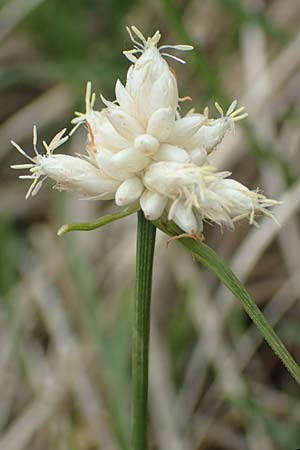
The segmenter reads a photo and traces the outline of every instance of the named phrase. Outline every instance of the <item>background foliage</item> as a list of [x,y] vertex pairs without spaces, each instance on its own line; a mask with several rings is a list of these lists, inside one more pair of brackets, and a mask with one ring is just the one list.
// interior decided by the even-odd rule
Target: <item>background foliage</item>
[[[216,166],[234,172],[234,177],[251,187],[261,186],[268,195],[284,201],[276,211],[281,228],[262,218],[258,230],[242,223],[233,234],[206,225],[206,242],[224,258],[243,281],[296,359],[300,359],[299,305],[300,283],[299,176],[300,172],[299,127],[300,83],[300,3],[293,0],[156,0],[149,2],[126,0],[1,0],[0,5],[0,143],[1,178],[0,184],[0,448],[4,450],[129,450],[130,368],[130,328],[134,274],[135,218],[129,217],[100,230],[56,238],[56,231],[62,223],[94,219],[112,210],[110,203],[84,202],[69,194],[59,194],[45,186],[37,197],[24,201],[25,183],[17,180],[8,165],[19,162],[19,157],[9,144],[11,137],[30,150],[32,123],[36,124],[43,139],[49,140],[57,131],[68,124],[74,109],[82,111],[85,82],[91,80],[96,91],[112,99],[115,79],[125,80],[128,64],[121,51],[132,46],[125,31],[125,25],[135,24],[148,35],[160,28],[164,43],[192,43],[196,50],[187,56],[188,65],[171,64],[176,71],[182,97],[191,95],[195,106],[202,110],[208,103],[212,116],[215,99],[225,107],[236,97],[246,106],[250,116],[213,156]],[[213,276],[197,263],[175,242],[166,249],[164,236],[159,234],[155,261],[150,386],[150,448],[154,450],[291,450],[300,447],[300,406],[299,389],[256,331],[238,304]],[[81,130],[64,150],[82,153],[86,134]]]

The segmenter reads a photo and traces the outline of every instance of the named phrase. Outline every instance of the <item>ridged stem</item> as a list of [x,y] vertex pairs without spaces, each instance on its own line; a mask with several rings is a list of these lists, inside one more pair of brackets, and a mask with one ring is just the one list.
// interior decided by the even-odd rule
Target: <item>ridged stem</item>
[[149,352],[150,320],[151,291],[152,283],[152,271],[156,232],[156,229],[152,223],[144,218],[144,213],[140,211],[137,213],[138,219],[136,257],[136,276],[133,325],[132,342],[132,450],[147,450],[147,426],[148,380]]

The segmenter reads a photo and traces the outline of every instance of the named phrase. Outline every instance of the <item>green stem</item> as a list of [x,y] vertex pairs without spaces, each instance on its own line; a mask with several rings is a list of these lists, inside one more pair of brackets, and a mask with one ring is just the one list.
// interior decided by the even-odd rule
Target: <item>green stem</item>
[[138,217],[136,260],[136,279],[133,328],[132,345],[132,450],[146,450],[147,446],[147,411],[148,389],[148,371],[149,349],[150,319],[150,310],[153,260],[155,243],[156,229],[152,223],[144,218],[143,212],[139,210]]

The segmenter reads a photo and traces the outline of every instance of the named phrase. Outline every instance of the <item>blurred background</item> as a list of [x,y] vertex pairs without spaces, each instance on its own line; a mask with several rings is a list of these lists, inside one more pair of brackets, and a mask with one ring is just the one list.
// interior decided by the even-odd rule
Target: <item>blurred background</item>
[[[133,0],[0,0],[0,164],[0,450],[130,450],[130,330],[135,259],[135,217],[130,217],[91,233],[75,233],[58,238],[55,233],[62,223],[93,220],[114,208],[109,202],[84,202],[71,195],[52,191],[50,182],[46,182],[38,196],[25,201],[27,181],[19,181],[9,166],[24,161],[9,142],[12,138],[31,153],[32,125],[37,125],[41,138],[49,141],[59,129],[69,126],[74,110],[84,111],[84,93],[86,82],[91,79],[95,91],[113,100],[114,83],[118,77],[124,82],[128,63],[121,51],[132,47],[124,26],[135,24],[148,36],[161,29],[163,44],[193,44],[196,51],[186,54],[187,66],[170,61],[177,74],[181,97],[192,95],[194,105],[199,111],[209,104],[212,116],[218,115],[213,106],[216,99],[225,109],[235,97],[248,109],[249,118],[237,126],[235,134],[229,134],[212,159],[219,169],[233,171],[234,177],[253,189],[260,186],[267,195],[283,202],[274,212],[282,227],[263,217],[257,230],[241,223],[234,233],[206,225],[206,242],[224,258],[243,282],[296,359],[300,359],[299,297],[300,293],[300,127],[300,1],[290,0],[154,0],[148,2]],[[175,241],[166,249],[166,237],[159,233],[155,260],[152,317],[150,391],[150,450],[292,450],[300,448],[300,403],[299,388],[258,334],[236,300]],[[81,128],[62,152],[84,152],[85,130]],[[95,106],[102,107],[99,97]]]

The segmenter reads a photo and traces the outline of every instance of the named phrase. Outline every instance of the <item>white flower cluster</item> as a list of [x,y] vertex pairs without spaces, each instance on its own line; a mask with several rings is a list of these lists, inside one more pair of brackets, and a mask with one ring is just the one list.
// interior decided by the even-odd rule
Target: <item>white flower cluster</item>
[[208,156],[221,142],[226,132],[232,128],[235,122],[247,116],[242,107],[236,110],[237,102],[232,103],[225,114],[216,102],[216,107],[222,117],[210,120],[207,107],[202,114],[191,111],[182,118],[179,113],[179,99],[176,76],[163,57],[170,57],[180,62],[184,61],[164,51],[170,49],[182,51],[191,50],[192,46],[182,45],[156,47],[161,37],[158,31],[147,40],[135,26],[128,30],[135,49],[123,52],[131,62],[125,86],[118,80],[115,86],[116,101],[111,102],[101,97],[105,107],[100,111],[93,110],[96,96],[91,91],[91,83],[87,85],[85,114],[76,113],[71,136],[80,124],[85,123],[88,132],[87,155],[73,156],[52,153],[69,138],[62,129],[48,145],[44,142],[45,152],[41,155],[37,149],[37,134],[34,126],[33,138],[34,158],[28,156],[15,142],[11,143],[31,162],[11,167],[19,169],[29,169],[31,174],[19,177],[33,180],[26,197],[37,194],[45,178],[50,177],[56,182],[55,187],[61,190],[75,191],[90,199],[115,199],[116,205],[125,206],[139,202],[147,220],[156,220],[167,210],[169,218],[187,233],[196,234],[202,232],[204,220],[231,227],[236,220],[246,217],[253,224],[256,211],[271,215],[267,209],[276,203],[256,191],[251,191],[236,181],[228,178],[230,172],[218,172],[209,164]]

